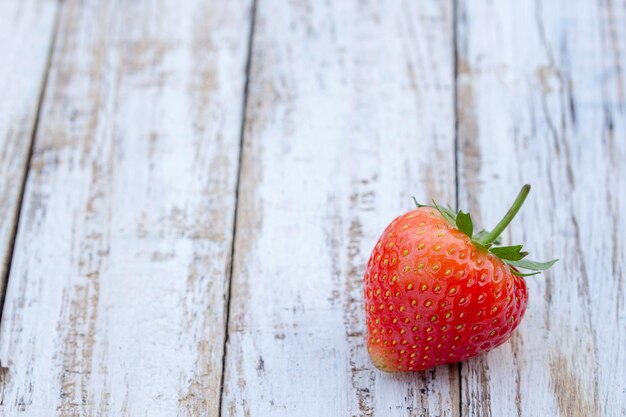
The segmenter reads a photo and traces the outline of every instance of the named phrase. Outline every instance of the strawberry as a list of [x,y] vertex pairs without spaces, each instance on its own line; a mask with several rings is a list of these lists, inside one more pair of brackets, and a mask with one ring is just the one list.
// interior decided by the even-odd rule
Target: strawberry
[[[491,232],[482,231],[474,234],[470,215],[461,211],[456,213],[449,208],[442,208],[435,203],[431,206],[417,204],[418,208],[393,220],[380,237],[369,259],[364,278],[364,292],[366,311],[368,351],[376,367],[387,372],[424,370],[442,364],[462,361],[493,349],[508,340],[524,315],[528,297],[524,276],[533,275],[550,267],[557,260],[541,263],[526,260],[521,245],[499,247],[498,237],[517,213],[529,192],[530,186],[525,184],[509,211]],[[535,272],[522,274],[523,268]]]

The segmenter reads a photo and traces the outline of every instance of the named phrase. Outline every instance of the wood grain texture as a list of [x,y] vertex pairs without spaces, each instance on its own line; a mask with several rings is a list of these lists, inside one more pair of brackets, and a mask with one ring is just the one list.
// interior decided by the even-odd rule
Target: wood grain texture
[[626,147],[626,106],[624,74],[626,67],[626,8],[623,2],[605,1],[518,2],[514,1],[460,1],[458,13],[458,109],[459,117],[460,205],[482,213],[483,225],[493,226],[523,182],[530,182],[535,189],[505,238],[510,243],[524,242],[536,258],[560,257],[560,262],[544,276],[527,278],[530,297],[526,318],[511,341],[494,351],[462,366],[462,414],[468,416],[626,416],[626,306],[625,278]]
[[4,367],[0,384],[0,409],[5,416],[176,416],[217,415],[222,371],[227,283],[229,273],[250,14],[250,2],[212,1],[92,1],[66,0],[63,5],[48,87],[45,95],[18,232],[0,334],[0,360]]
[[11,0],[0,2],[0,56],[2,60],[0,67],[0,262],[0,294],[4,295],[5,281],[14,235],[33,132],[37,115],[40,94],[43,87],[47,68],[49,52],[53,37],[58,4],[56,0]]
[[412,208],[411,195],[454,202],[454,80],[451,1],[381,3],[356,1],[322,2],[262,0],[257,4],[237,222],[222,416],[458,416],[458,371],[455,365],[422,373],[390,375],[374,370],[364,346],[363,268],[380,233],[393,217]]

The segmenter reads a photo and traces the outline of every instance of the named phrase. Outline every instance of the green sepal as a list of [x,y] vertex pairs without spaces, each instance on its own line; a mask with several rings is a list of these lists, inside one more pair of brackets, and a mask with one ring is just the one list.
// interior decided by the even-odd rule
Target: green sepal
[[502,260],[513,261],[518,261],[522,259],[529,254],[526,252],[521,252],[522,245],[515,245],[513,246],[509,246],[494,247],[488,250]]
[[[523,259],[529,254],[522,251],[522,245],[505,246],[505,247],[500,246],[502,241],[500,236],[503,231],[516,215],[530,191],[530,185],[526,184],[521,189],[516,199],[505,215],[492,231],[481,230],[473,235],[473,223],[469,214],[461,211],[457,213],[448,205],[447,207],[440,206],[433,200],[431,205],[420,204],[413,196],[413,200],[417,208],[428,207],[436,209],[442,217],[452,226],[456,228],[471,239],[472,244],[478,249],[484,251],[488,251],[509,265],[512,273],[517,276],[524,277],[535,275],[551,267],[557,260],[542,262],[531,261]],[[520,272],[519,269],[526,269],[534,272],[528,273]]]
[[528,260],[516,260],[518,261],[513,260],[507,261],[508,264],[515,267],[535,271],[543,271],[548,269],[558,261],[558,258],[550,261],[544,262],[540,262]]
[[417,208],[427,207],[427,205],[421,204],[417,201],[416,197],[412,196],[413,201]]
[[479,249],[484,251],[488,251],[492,244],[483,245],[483,244],[475,240],[472,240],[472,243]]
[[473,231],[473,225],[470,214],[460,210],[456,217],[455,223],[459,230],[472,239]]
[[445,207],[440,207],[440,209],[444,211],[447,215],[456,220],[456,216],[457,216],[456,212],[449,206]]
[[518,271],[513,268],[510,268],[511,273],[514,275],[521,277],[527,277],[537,275],[541,273],[541,272],[523,273]]
[[445,207],[443,208],[437,205],[437,204],[433,199],[432,202],[434,206],[446,221],[448,221],[451,225],[456,226],[456,216],[453,212],[446,208]]

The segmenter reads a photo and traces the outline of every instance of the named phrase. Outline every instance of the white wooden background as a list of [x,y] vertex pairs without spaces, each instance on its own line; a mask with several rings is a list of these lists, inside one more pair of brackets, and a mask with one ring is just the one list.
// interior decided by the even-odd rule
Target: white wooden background
[[[4,295],[0,331],[0,413],[4,416],[539,416],[626,417],[626,4],[616,0],[500,1],[478,0],[371,1],[257,0],[1,0],[0,15],[0,293]],[[525,319],[509,343],[477,359],[416,374],[385,374],[373,369],[365,351],[361,279],[365,262],[380,232],[393,217],[411,208],[411,194],[424,201],[432,197],[470,210],[481,225],[492,226],[525,181],[534,184],[531,197],[505,237],[509,242],[525,242],[536,258],[561,258],[551,272],[527,279],[531,299]]]

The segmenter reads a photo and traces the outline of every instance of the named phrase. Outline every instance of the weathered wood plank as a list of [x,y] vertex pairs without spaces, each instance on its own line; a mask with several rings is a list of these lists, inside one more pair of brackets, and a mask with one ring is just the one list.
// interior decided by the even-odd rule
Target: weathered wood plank
[[626,67],[626,8],[622,2],[600,1],[522,2],[510,1],[460,1],[458,16],[458,71],[461,205],[481,213],[486,225],[493,225],[523,182],[532,182],[534,190],[507,238],[511,242],[526,242],[531,253],[541,258],[558,257],[562,260],[544,276],[528,278],[530,300],[526,318],[511,342],[491,353],[462,366],[463,416],[611,416],[626,415],[626,300],[624,267],[626,260],[624,237],[626,204],[626,106],[624,74]]
[[285,2],[264,0],[257,5],[238,211],[222,416],[407,416],[458,416],[458,371],[455,365],[415,375],[387,375],[373,369],[364,346],[364,316],[362,294],[362,272],[372,247],[388,221],[412,207],[411,194],[455,202],[454,151],[453,33],[451,1],[373,3],[356,1],[328,2]]
[[3,415],[160,416],[218,414],[225,322],[225,303],[231,251],[243,97],[250,22],[250,1],[92,1],[66,0],[63,5],[60,26],[22,210],[0,335],[0,359],[4,367],[0,387],[0,402]]
[[0,68],[0,294],[4,295],[6,275],[12,246],[34,126],[38,109],[40,94],[43,87],[47,68],[49,52],[53,37],[58,4],[57,0],[11,0],[0,2],[0,56],[2,60]]

